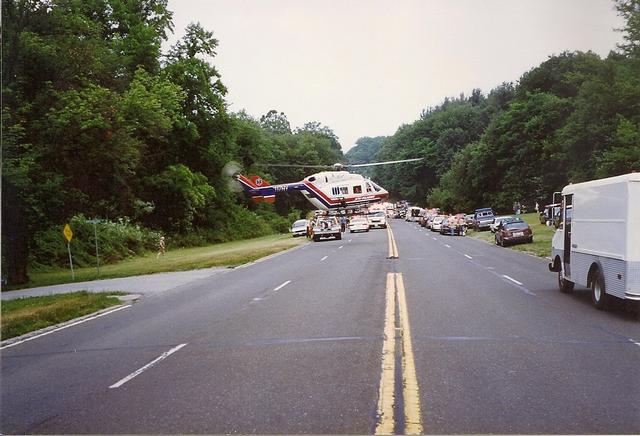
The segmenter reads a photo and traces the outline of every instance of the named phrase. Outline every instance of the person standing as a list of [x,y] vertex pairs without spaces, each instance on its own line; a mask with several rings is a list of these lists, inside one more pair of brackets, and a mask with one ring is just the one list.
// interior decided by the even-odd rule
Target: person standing
[[158,243],[158,247],[157,260],[161,255],[165,255],[165,240],[164,236],[161,236]]

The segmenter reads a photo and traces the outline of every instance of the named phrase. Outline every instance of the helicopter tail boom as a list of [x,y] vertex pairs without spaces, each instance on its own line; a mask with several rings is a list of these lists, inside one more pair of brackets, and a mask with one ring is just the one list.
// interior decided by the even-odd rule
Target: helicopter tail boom
[[241,174],[237,174],[235,177],[242,187],[244,191],[250,195],[254,203],[258,203],[262,202],[273,203],[275,202],[275,189],[267,181],[256,175],[245,176]]

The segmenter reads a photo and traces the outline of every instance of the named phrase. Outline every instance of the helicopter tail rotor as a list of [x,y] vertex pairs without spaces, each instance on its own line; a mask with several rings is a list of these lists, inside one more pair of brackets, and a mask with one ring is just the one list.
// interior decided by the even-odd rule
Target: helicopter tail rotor
[[241,173],[242,167],[236,161],[231,161],[224,165],[221,171],[222,176],[227,179],[227,185],[228,189],[232,192],[242,192],[243,188],[241,184],[236,177]]

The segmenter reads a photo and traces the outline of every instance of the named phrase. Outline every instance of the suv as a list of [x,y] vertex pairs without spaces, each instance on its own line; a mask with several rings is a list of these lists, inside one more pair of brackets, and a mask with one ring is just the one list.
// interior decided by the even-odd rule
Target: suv
[[317,242],[322,238],[326,238],[335,237],[335,239],[340,240],[341,238],[341,227],[336,217],[318,217],[315,222],[313,226],[312,233],[313,240]]
[[475,210],[473,222],[473,226],[476,231],[485,230],[489,229],[494,219],[494,213],[492,208],[481,208]]

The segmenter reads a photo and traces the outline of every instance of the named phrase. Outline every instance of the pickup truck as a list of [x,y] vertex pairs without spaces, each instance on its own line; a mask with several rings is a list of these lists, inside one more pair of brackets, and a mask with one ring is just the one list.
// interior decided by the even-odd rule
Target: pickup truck
[[315,222],[312,229],[312,237],[315,242],[317,242],[322,238],[329,238],[333,237],[338,240],[342,239],[341,238],[341,227],[336,217],[327,217],[325,218],[318,218]]
[[473,226],[476,231],[486,230],[489,229],[491,224],[492,224],[495,217],[492,208],[481,208],[475,210],[473,222]]

